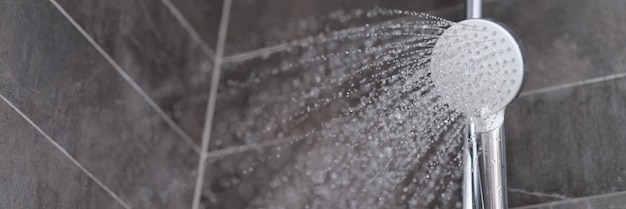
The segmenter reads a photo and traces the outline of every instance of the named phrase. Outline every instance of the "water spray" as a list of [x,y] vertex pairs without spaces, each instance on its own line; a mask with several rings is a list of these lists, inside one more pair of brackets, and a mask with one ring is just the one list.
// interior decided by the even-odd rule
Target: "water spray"
[[468,0],[467,11],[468,19],[460,22],[447,29],[440,37],[435,45],[431,59],[431,76],[435,86],[435,90],[447,104],[466,115],[468,119],[467,127],[468,133],[465,143],[464,156],[463,204],[464,209],[476,208],[499,209],[507,208],[507,193],[505,158],[504,121],[505,108],[519,93],[522,87],[525,71],[522,51],[518,39],[503,25],[492,20],[480,19],[481,11],[480,1]]

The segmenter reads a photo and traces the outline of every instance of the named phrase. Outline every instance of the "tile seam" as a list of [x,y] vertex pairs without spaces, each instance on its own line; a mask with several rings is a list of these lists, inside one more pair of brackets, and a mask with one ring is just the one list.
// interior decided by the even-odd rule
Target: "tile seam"
[[200,157],[198,164],[198,176],[197,176],[192,205],[192,209],[197,209],[199,208],[204,178],[204,174],[206,170],[206,166],[205,162],[207,158],[207,153],[211,137],[212,126],[219,85],[222,61],[223,61],[223,55],[227,34],[232,2],[231,0],[224,0],[218,33],[217,45],[215,55],[215,63],[213,69],[207,104],[206,114],[203,131],[202,138]]
[[625,196],[626,198],[626,191],[623,191],[619,192],[615,192],[603,194],[589,196],[573,198],[565,200],[561,200],[557,201],[542,203],[529,205],[514,207],[510,208],[513,209],[531,209],[540,207],[551,206],[555,206],[557,205],[569,203],[577,201],[584,201],[588,203],[591,201],[603,198],[619,196]]
[[170,0],[161,0],[161,1],[168,9],[174,16],[177,20],[196,42],[198,44],[199,44],[203,52],[213,61],[215,61],[215,53],[210,47],[207,42],[203,39],[197,31],[180,12],[174,4],[172,4]]
[[[264,56],[264,54],[271,53],[269,54],[278,52],[283,51],[290,47],[290,45],[295,45],[301,42],[306,41],[306,37],[302,39],[294,40],[287,43],[282,43],[256,49],[249,50],[247,51],[234,54],[224,57],[224,62],[227,63],[239,62],[244,61],[258,57]],[[464,4],[456,4],[444,8],[438,9],[434,9],[429,11],[425,11],[427,14],[434,13],[434,14],[462,8]],[[486,0],[485,2],[486,4],[496,2],[500,0]],[[393,21],[407,17],[400,17],[389,21]],[[384,21],[375,23],[376,24],[387,22],[387,21]]]
[[131,209],[131,207],[108,187],[102,182],[92,173],[88,170],[73,157],[59,144],[55,141],[27,116],[11,102],[7,99],[4,95],[0,94],[0,98],[7,104],[42,135],[56,148],[64,155],[94,182],[112,197],[120,204],[127,209]]
[[626,73],[618,73],[616,74],[615,74],[599,77],[573,82],[562,84],[557,85],[549,87],[541,88],[539,89],[526,91],[521,93],[519,97],[524,97],[551,92],[560,90],[573,88],[577,87],[582,86],[610,81],[626,77]]
[[81,34],[109,63],[127,83],[129,83],[131,86],[157,113],[185,142],[190,145],[193,150],[198,154],[200,154],[201,150],[193,141],[165,112],[127,73],[85,30],[65,11],[63,7],[58,4],[55,0],[49,0],[62,14]]

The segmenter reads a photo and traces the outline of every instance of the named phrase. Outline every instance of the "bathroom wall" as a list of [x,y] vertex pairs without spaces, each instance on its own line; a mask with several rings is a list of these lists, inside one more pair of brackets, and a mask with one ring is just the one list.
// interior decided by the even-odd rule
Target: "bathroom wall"
[[[204,122],[222,5],[222,1],[190,0],[155,1],[135,0],[119,0],[107,1],[29,0],[17,1],[1,0],[0,5],[0,108],[1,120],[0,155],[0,208],[190,208],[197,177],[201,135]],[[352,8],[354,1],[298,1],[236,1],[233,6],[231,29],[228,33],[226,55],[234,62],[246,52],[270,48],[286,40],[300,38],[319,32],[321,28],[310,28],[309,33],[291,34],[290,28],[299,17],[311,17],[338,9]],[[371,8],[377,5],[412,9],[440,7],[442,3],[424,2],[387,3],[371,1],[364,3],[363,8]],[[230,145],[246,145],[246,142],[222,142],[213,139],[210,150],[222,151]],[[209,189],[203,191],[202,202],[212,201]],[[227,156],[215,151],[209,156]],[[233,204],[241,204],[235,199],[226,199]],[[292,21],[287,28],[283,27],[285,20]],[[220,112],[228,112],[227,106],[221,106]],[[209,171],[220,170],[210,166]],[[209,182],[207,187],[216,187]]]
[[[212,63],[212,58],[179,21],[169,7],[159,1],[96,1],[1,0],[0,7],[0,113],[3,117],[0,124],[0,208],[190,208],[198,162],[199,136],[202,130]],[[206,21],[207,29],[214,22]]]
[[[489,5],[484,15],[503,22],[517,33],[526,47],[527,71],[527,82],[523,94],[507,109],[507,152],[510,205],[515,206],[564,201],[563,205],[556,203],[544,208],[624,208],[623,194],[618,193],[626,190],[626,133],[623,128],[626,124],[626,67],[626,25],[625,2],[617,0],[590,1],[576,0],[523,1],[518,0],[503,0]],[[580,200],[569,200],[584,197]]]
[[[123,0],[48,1],[42,0],[0,1],[0,132],[0,208],[189,208],[196,183],[200,146],[222,5],[220,0],[173,0],[169,1]],[[496,0],[487,2],[484,15],[506,23],[518,34],[526,47],[528,76],[524,92],[507,110],[507,154],[510,206],[529,208],[617,208],[623,206],[626,174],[626,131],[622,128],[626,123],[626,90],[625,15],[626,3],[620,0],[585,1],[581,0],[548,0],[542,1]],[[330,29],[339,29],[352,26],[332,23],[320,17],[341,9],[370,9],[376,6],[428,12],[458,21],[464,16],[459,1],[305,0],[234,0],[227,35],[222,79],[245,77],[258,66],[278,64],[293,57],[279,53],[271,57],[263,57],[266,53],[282,51],[285,42],[297,40]],[[236,97],[221,88],[213,129],[216,140],[211,140],[208,167],[200,202],[208,208],[242,208],[250,203],[245,201],[263,191],[270,179],[306,149],[307,143],[291,144],[271,140],[273,136],[241,136],[232,134],[242,121],[254,105],[268,101],[254,100],[255,90],[247,92],[248,97]],[[239,172],[255,159],[263,169],[244,179]],[[330,108],[328,115],[306,121],[307,126],[314,126],[338,110]],[[232,187],[232,182],[246,181],[247,187]],[[303,19],[319,23],[305,26],[298,23]],[[273,83],[293,82],[287,78],[277,78]],[[306,126],[291,133],[305,133]],[[270,162],[261,160],[277,155]]]

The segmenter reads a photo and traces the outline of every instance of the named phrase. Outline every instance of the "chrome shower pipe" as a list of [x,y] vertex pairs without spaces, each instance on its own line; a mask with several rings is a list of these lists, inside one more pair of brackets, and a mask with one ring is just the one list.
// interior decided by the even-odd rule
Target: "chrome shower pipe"
[[463,209],[508,209],[507,201],[506,165],[504,131],[504,126],[502,125],[492,130],[486,131],[476,131],[474,121],[469,117],[467,121],[464,154],[463,196]]
[[[477,209],[483,207],[481,185],[480,167],[478,161],[479,154],[477,148],[477,135],[475,129],[475,125],[472,119],[468,116],[466,123],[466,133],[464,143],[464,151],[463,156],[464,164],[463,187],[463,209]],[[466,0],[466,19],[472,19],[481,18],[482,14],[482,0]]]
[[[468,116],[467,124],[466,128],[467,132],[465,140],[464,161],[465,159],[463,185],[463,209],[476,209],[480,208],[489,209],[508,209],[506,176],[505,155],[504,124],[494,129],[480,132],[476,132],[474,121]],[[482,0],[466,0],[466,9],[467,19],[475,19],[482,18]],[[482,153],[479,152],[478,147],[481,148]],[[503,116],[504,108],[501,112]]]
[[466,9],[467,19],[472,19],[481,18],[482,16],[482,0],[467,0],[466,3]]
[[481,193],[484,206],[485,209],[504,209],[508,208],[507,201],[507,192],[506,171],[505,160],[506,162],[505,151],[504,125],[503,125],[491,131],[481,132],[477,134],[478,137],[477,142],[481,148],[482,152],[479,157],[479,165],[481,173],[479,185],[482,191]]

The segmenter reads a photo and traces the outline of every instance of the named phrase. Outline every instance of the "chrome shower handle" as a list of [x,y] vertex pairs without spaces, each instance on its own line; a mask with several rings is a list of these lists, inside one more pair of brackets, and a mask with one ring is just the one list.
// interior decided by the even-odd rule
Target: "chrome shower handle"
[[[474,126],[472,119],[468,117],[464,153],[463,196],[463,209],[507,209],[507,186],[506,179],[504,126],[484,132],[476,132]],[[479,153],[477,146],[481,148],[482,153]]]
[[482,150],[482,155],[479,156],[479,167],[482,175],[480,177],[481,192],[484,198],[484,202],[483,208],[488,209],[504,209],[508,208],[507,201],[506,162],[505,153],[504,124],[498,128],[477,134],[479,143]]

